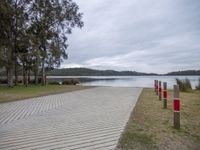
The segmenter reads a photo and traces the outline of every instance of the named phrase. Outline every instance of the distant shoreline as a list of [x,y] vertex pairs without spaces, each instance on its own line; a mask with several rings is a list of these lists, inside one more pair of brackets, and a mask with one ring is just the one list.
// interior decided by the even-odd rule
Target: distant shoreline
[[106,70],[98,70],[87,68],[65,68],[61,69],[55,69],[49,72],[48,75],[49,76],[200,76],[200,70],[188,70],[182,71],[170,72],[165,74],[149,73],[140,72],[132,71],[124,71]]
[[126,77],[139,76],[200,76],[200,75],[86,75],[88,76],[82,75],[49,75],[46,77],[116,77],[114,76],[119,77],[123,77],[128,76]]
[[[200,76],[200,70],[192,70],[176,71],[163,74],[153,73],[148,73],[133,71],[124,71],[106,70],[98,70],[87,68],[63,68],[61,69],[54,69],[48,72],[47,75],[48,76]],[[6,76],[6,74],[5,70],[0,72],[0,78],[3,78],[1,77]],[[21,71],[19,71],[18,73],[19,77],[21,75]],[[31,76],[33,76],[33,73],[31,73]]]

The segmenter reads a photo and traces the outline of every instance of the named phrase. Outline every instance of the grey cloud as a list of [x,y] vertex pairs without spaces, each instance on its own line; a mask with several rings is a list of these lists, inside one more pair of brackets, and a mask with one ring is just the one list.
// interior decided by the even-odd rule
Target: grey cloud
[[200,0],[133,0],[89,0],[85,1],[81,0],[76,0],[80,7],[80,12],[81,10],[84,14],[85,27],[81,30],[76,29],[69,38],[69,49],[68,47],[69,59],[60,67],[89,67],[97,69],[135,70],[137,71],[154,72],[162,73],[175,70],[190,69],[199,69],[200,67],[198,63],[200,56],[200,8]]

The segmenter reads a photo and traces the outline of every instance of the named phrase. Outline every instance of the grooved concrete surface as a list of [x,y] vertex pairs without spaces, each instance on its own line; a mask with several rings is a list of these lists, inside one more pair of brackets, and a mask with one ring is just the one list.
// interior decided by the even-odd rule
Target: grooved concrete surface
[[101,150],[114,149],[124,128],[132,110],[143,88],[134,88],[102,87],[98,87],[89,89],[54,95],[46,96],[15,102],[0,104],[0,149],[11,150],[26,150],[39,149],[43,150],[56,149],[62,149],[69,150],[67,149],[96,150]]

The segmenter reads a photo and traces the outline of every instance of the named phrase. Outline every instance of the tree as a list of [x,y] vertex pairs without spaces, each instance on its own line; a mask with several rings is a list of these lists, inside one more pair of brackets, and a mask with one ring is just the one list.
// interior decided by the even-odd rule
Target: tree
[[[77,27],[81,28],[83,26],[82,17],[82,13],[77,12],[79,11],[78,5],[71,0],[5,0],[0,2],[0,18],[0,61],[1,65],[5,67],[7,70],[8,87],[13,87],[13,71],[15,74],[15,85],[17,85],[18,79],[18,67],[22,68],[24,78],[26,79],[27,70],[30,77],[31,70],[35,75],[35,83],[38,84],[38,76],[41,68],[42,78],[42,82],[44,86],[46,82],[46,72],[51,69],[60,65],[63,59],[67,59],[67,55],[66,51],[67,47],[67,35],[72,33],[72,28]],[[25,79],[24,81],[27,83]]]
[[14,11],[13,12],[13,23],[12,27],[13,31],[12,30],[13,36],[13,45],[14,61],[15,79],[15,85],[17,85],[18,81],[18,63],[19,65],[18,58],[18,46],[22,40],[22,38],[28,38],[25,33],[27,26],[26,24],[28,19],[28,15],[27,11],[29,6],[29,0],[13,0],[12,2],[11,0],[11,5]]
[[82,14],[78,12],[78,5],[70,0],[65,0],[61,1],[57,0],[56,1],[46,0],[34,0],[31,7],[31,17],[33,29],[32,29],[39,40],[39,53],[41,57],[42,80],[42,84],[44,85],[46,80],[46,69],[44,68],[49,68],[49,66],[53,67],[55,65],[59,65],[63,59],[66,59],[67,57],[66,51],[67,47],[66,40],[67,42],[67,34],[71,33],[72,28],[76,27],[76,26],[81,28],[83,26],[83,22],[81,21],[82,15]]
[[12,47],[10,43],[12,38],[12,25],[11,25],[13,20],[12,18],[13,14],[13,10],[10,4],[6,1],[1,1],[0,4],[0,17],[1,15],[0,22],[0,43],[1,63],[5,65],[7,72],[8,86],[11,87],[13,86],[13,78],[12,80],[13,74],[13,51]]

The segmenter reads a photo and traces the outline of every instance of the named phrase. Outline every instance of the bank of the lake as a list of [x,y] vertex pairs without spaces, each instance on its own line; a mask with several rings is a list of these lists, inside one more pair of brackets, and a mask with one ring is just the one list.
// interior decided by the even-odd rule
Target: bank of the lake
[[147,89],[146,87],[143,91],[133,111],[126,128],[123,133],[118,145],[119,150],[125,149],[138,150],[144,149],[153,150],[157,149],[160,150],[195,150],[199,149],[200,145],[200,110],[200,91],[194,91],[190,93],[186,93],[180,92],[181,107],[181,129],[177,130],[173,128],[173,115],[172,106],[173,92],[171,89],[169,92],[168,105],[168,109],[163,109],[163,105],[162,101],[159,101],[158,98],[153,91],[153,89]]
[[9,88],[6,86],[0,86],[0,103],[4,102],[8,102],[25,99],[35,97],[44,96],[52,94],[56,94],[61,93],[70,92],[78,90],[88,89],[89,88],[93,88],[88,86],[72,85],[48,85],[44,86],[40,85],[30,85],[27,87],[26,87],[23,85],[19,85],[17,86],[12,87],[14,88]]

